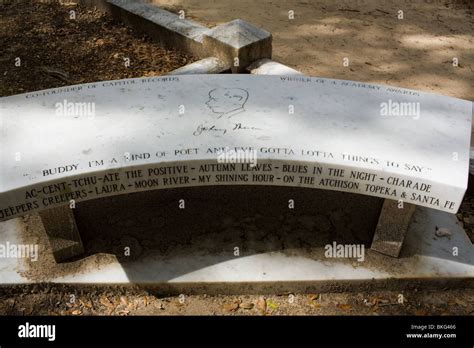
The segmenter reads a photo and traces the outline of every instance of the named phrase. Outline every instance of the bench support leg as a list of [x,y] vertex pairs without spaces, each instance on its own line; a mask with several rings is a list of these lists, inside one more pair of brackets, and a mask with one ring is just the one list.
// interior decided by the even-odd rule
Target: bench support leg
[[56,262],[61,262],[84,253],[84,247],[78,230],[73,212],[68,206],[63,206],[43,211],[39,213],[43,223]]
[[398,207],[398,201],[385,199],[384,202],[373,239],[371,249],[386,255],[394,257],[398,257],[400,253],[404,239],[416,207],[415,205],[403,202],[403,208]]

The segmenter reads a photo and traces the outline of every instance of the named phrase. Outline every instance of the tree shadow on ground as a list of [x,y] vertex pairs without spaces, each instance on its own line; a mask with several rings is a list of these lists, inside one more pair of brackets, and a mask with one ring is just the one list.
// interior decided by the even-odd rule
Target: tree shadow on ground
[[[468,0],[440,1],[403,1],[397,2],[386,0],[330,1],[314,1],[290,0],[286,1],[264,0],[260,1],[244,0],[237,2],[230,0],[148,0],[152,3],[176,13],[182,9],[189,19],[211,26],[240,18],[271,32],[273,36],[273,58],[308,75],[386,84],[437,93],[470,100],[474,99],[474,24],[473,15],[474,3]],[[456,68],[452,63],[453,58],[458,58],[459,64]],[[349,66],[343,66],[343,60],[346,56],[349,60]],[[289,19],[289,11],[294,11],[294,19]],[[398,18],[399,10],[403,10],[403,19]]]

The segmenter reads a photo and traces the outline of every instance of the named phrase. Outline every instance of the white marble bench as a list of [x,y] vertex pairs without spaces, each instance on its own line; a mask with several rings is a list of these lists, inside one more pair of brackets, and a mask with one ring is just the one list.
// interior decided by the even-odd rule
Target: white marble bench
[[0,166],[0,222],[39,211],[48,234],[59,242],[55,249],[57,261],[82,252],[82,247],[72,211],[76,203],[98,198],[135,192],[194,186],[241,185],[289,186],[357,193],[386,199],[372,247],[388,255],[397,256],[408,224],[415,204],[456,214],[467,188],[472,102],[422,92],[374,84],[300,76],[192,75],[119,80],[71,86],[0,98]]

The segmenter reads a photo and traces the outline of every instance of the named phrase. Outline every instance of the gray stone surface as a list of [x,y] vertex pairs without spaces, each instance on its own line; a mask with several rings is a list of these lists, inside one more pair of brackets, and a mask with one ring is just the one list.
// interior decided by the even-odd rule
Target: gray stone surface
[[56,262],[61,262],[76,256],[81,255],[84,251],[82,240],[78,230],[73,212],[68,206],[63,206],[41,211],[40,215],[45,231],[48,237],[51,249]]
[[272,37],[270,33],[247,22],[241,19],[237,19],[230,22],[215,27],[211,29],[204,34],[203,44],[206,51],[230,64],[233,73],[244,72],[251,63],[259,59],[272,57]]
[[251,65],[247,67],[247,72],[248,70],[251,74],[260,75],[286,75],[284,76],[293,75],[304,75],[298,71],[280,63],[271,60],[271,59],[266,58],[255,61]]
[[386,255],[394,257],[398,257],[402,248],[403,243],[415,210],[415,205],[407,203],[403,203],[403,208],[399,208],[399,202],[385,199],[377,225],[372,244],[371,249]]
[[[357,193],[420,205],[454,213],[458,210],[467,186],[472,103],[449,97],[373,84],[299,76],[258,76],[247,74],[217,74],[213,75],[183,75],[107,81],[32,92],[0,99],[2,130],[0,141],[2,153],[0,192],[0,221],[56,206],[68,204],[70,200],[83,201],[107,196],[169,188],[202,186],[253,185],[303,187]],[[416,117],[381,115],[381,106],[388,101],[399,103],[420,103],[422,112]]]
[[217,58],[213,57],[209,57],[203,59],[174,70],[166,75],[176,75],[209,74],[218,74],[226,71],[230,71],[230,65]]
[[[35,282],[46,282],[74,284],[136,284],[153,286],[155,291],[173,290],[176,294],[205,293],[268,293],[301,292],[314,293],[346,289],[351,292],[355,289],[368,290],[387,287],[403,289],[407,287],[433,287],[440,288],[448,286],[472,287],[474,276],[474,247],[452,214],[418,206],[400,258],[385,257],[380,253],[367,250],[364,262],[338,258],[324,258],[323,240],[319,231],[325,228],[321,225],[308,225],[308,216],[288,215],[281,221],[270,223],[249,209],[245,221],[228,218],[233,214],[225,214],[206,220],[198,216],[197,221],[211,224],[207,232],[192,238],[194,225],[188,221],[189,232],[180,240],[175,236],[176,242],[159,245],[159,239],[167,233],[166,219],[157,224],[162,227],[155,230],[156,242],[161,248],[153,250],[153,245],[147,244],[145,238],[136,238],[146,250],[139,259],[125,262],[110,255],[98,254],[67,264],[56,264],[49,262],[49,249],[40,254],[38,261],[28,263],[21,259],[7,258],[0,263],[0,285],[25,284]],[[21,218],[0,223],[0,245],[9,242],[15,244],[36,243],[38,236],[32,232],[36,227],[35,219],[30,218],[26,225]],[[450,238],[435,236],[436,227],[448,228],[452,234]],[[122,235],[112,234],[111,243],[122,239]],[[240,246],[240,257],[234,256],[234,246]],[[263,234],[258,234],[262,223],[268,225]],[[320,215],[309,206],[308,213],[312,216]],[[454,256],[452,251],[455,246],[459,249],[459,255]],[[104,245],[95,244],[96,248],[105,251]],[[179,224],[186,225],[186,219],[178,220]],[[273,229],[272,224],[277,224],[279,228]],[[256,228],[250,229],[253,224],[258,224]],[[122,229],[126,232],[127,226],[122,225]],[[231,204],[225,209],[233,209]],[[151,196],[148,202],[154,202]]]

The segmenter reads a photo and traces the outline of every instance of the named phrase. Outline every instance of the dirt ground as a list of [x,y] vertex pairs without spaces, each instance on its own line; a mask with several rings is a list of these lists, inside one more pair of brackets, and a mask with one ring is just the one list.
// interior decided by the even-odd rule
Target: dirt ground
[[[411,1],[399,2],[355,0],[351,1],[301,1],[197,0],[153,0],[175,12],[184,9],[187,17],[211,26],[241,17],[272,32],[274,39],[274,59],[310,75],[382,83],[434,92],[473,100],[473,29],[472,8],[467,1]],[[159,75],[191,62],[194,58],[164,49],[98,12],[74,6],[14,2],[0,5],[0,41],[1,47],[0,96],[78,83],[143,76]],[[253,295],[225,296],[191,295],[166,297],[140,288],[102,287],[80,288],[45,284],[0,289],[0,315],[202,315],[210,314],[227,315],[407,315],[472,315],[474,311],[474,289],[468,289],[407,289],[403,291],[335,292],[316,294],[281,294],[269,296]],[[472,198],[460,216],[465,225],[474,224],[470,216]],[[398,20],[395,15],[400,8],[404,10],[405,19]],[[459,67],[452,67],[452,57],[459,57]],[[69,20],[70,10],[76,10],[76,20]],[[288,10],[295,11],[295,19],[288,20]],[[341,64],[345,56],[351,61],[347,68]],[[14,65],[16,57],[21,57],[21,68]],[[125,66],[123,58],[130,58],[130,67]]]
[[474,244],[474,196],[470,193],[466,193],[462,202],[461,207],[457,215],[458,220],[460,224],[464,229],[469,237],[472,243]]
[[230,296],[212,296],[204,295],[164,297],[139,288],[103,287],[95,287],[81,288],[65,286],[43,285],[0,289],[0,315],[120,315],[124,316],[139,315],[447,315],[474,314],[474,290],[423,290],[415,289],[398,292],[392,291],[309,294],[282,294],[267,296],[250,295]]
[[[243,19],[272,33],[273,37],[273,59],[312,76],[352,80],[385,84],[437,93],[469,100],[474,100],[474,2],[470,0],[328,0],[238,0],[148,0],[175,13],[183,9],[187,18],[211,27],[239,18]],[[343,66],[343,57],[349,58],[349,66]],[[454,67],[451,60],[458,57],[459,65]],[[403,10],[403,19],[398,19],[398,10]],[[294,11],[294,19],[289,19],[289,11]]]
[[[68,85],[106,80],[159,75],[178,68],[195,60],[179,52],[165,49],[145,37],[134,34],[132,30],[97,11],[75,5],[62,6],[34,1],[2,1],[0,5],[0,44],[2,51],[0,58],[0,96],[4,96],[38,90]],[[75,19],[71,19],[71,11],[74,11]],[[15,64],[18,57],[20,66]],[[125,64],[129,58],[129,67]]]

